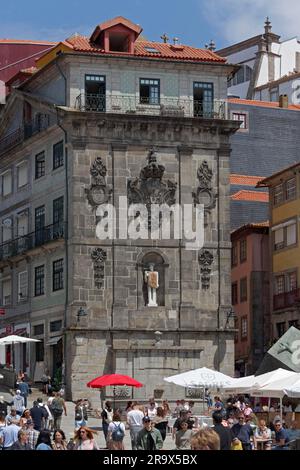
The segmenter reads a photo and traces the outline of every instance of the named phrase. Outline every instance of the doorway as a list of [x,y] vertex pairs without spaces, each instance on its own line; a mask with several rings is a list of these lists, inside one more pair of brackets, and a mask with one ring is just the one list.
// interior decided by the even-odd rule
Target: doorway
[[213,118],[213,102],[214,98],[213,87],[213,83],[201,82],[194,82],[193,87],[194,116],[194,117]]
[[85,75],[85,110],[90,111],[105,112],[106,108],[106,83],[105,76],[99,75]]

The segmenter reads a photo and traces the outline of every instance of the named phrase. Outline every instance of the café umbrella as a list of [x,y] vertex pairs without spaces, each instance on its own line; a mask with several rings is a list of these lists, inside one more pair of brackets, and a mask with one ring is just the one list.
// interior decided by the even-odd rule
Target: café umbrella
[[94,388],[100,388],[108,386],[113,386],[113,390],[114,402],[115,404],[116,386],[130,386],[134,387],[139,388],[143,386],[143,384],[132,378],[128,376],[119,374],[107,374],[109,375],[104,375],[96,378],[87,383],[87,387]]
[[40,340],[30,338],[16,335],[11,335],[0,338],[0,346],[3,345],[11,345],[12,347],[13,366],[13,370],[15,367],[14,348],[15,343],[16,344],[25,343],[39,342]]

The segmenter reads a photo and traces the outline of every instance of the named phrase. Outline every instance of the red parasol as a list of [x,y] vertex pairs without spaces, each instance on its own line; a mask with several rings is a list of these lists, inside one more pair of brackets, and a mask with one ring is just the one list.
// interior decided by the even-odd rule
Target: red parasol
[[87,383],[87,386],[93,388],[99,388],[107,386],[124,386],[124,385],[136,387],[141,387],[144,385],[143,384],[130,377],[125,375],[115,374],[110,374],[108,375],[104,375],[96,378]]

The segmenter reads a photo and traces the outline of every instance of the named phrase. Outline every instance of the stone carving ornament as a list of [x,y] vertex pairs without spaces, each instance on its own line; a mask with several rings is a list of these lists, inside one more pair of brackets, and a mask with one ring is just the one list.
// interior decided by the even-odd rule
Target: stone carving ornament
[[212,171],[209,167],[207,161],[204,160],[198,169],[197,173],[197,177],[199,182],[198,188],[197,188],[196,192],[192,192],[193,199],[194,201],[194,205],[199,204],[203,204],[205,213],[210,213],[211,209],[215,208],[216,204],[216,195],[213,190],[212,185],[212,179],[213,175]]
[[201,268],[201,279],[202,289],[208,289],[210,286],[211,266],[213,262],[213,254],[207,250],[202,250],[199,254],[199,261]]
[[89,189],[84,190],[86,191],[88,201],[93,208],[95,208],[100,205],[108,202],[111,196],[112,188],[107,184],[105,179],[107,172],[106,166],[105,166],[100,157],[97,157],[90,169],[90,173],[92,177],[92,183]]
[[153,148],[149,151],[148,158],[148,163],[140,172],[140,177],[128,181],[127,191],[128,201],[129,204],[144,204],[146,207],[150,216],[151,212],[151,205],[154,204],[160,205],[165,204],[171,206],[176,203],[175,192],[176,194],[177,183],[169,180],[163,181],[163,176],[165,171],[165,167],[157,163],[157,154]]
[[94,280],[95,286],[98,290],[99,289],[103,287],[104,275],[104,270],[105,262],[107,258],[107,254],[102,248],[98,247],[93,249],[91,253],[91,257],[94,265]]

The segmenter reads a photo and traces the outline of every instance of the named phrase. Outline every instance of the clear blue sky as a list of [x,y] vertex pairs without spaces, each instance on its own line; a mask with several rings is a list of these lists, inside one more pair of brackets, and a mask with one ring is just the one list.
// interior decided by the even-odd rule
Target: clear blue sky
[[300,33],[299,19],[300,15],[300,0],[285,0],[283,9],[283,0],[151,0],[147,1],[143,0],[51,0],[43,2],[39,0],[8,0],[1,9],[0,20],[0,38],[46,39],[56,41],[62,40],[76,32],[89,35],[96,25],[115,16],[124,16],[141,25],[144,29],[143,33],[149,40],[160,41],[160,37],[165,31],[170,38],[179,37],[181,43],[202,47],[213,38],[219,48],[263,32],[263,24],[267,14],[271,17],[274,32],[288,38]]

